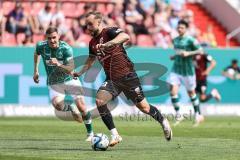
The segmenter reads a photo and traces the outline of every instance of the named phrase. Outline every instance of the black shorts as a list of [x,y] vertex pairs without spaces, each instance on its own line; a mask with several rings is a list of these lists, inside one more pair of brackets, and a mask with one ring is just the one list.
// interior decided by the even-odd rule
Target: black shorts
[[113,97],[113,99],[117,97],[122,91],[127,98],[127,99],[131,99],[131,101],[135,104],[136,104],[142,101],[145,97],[143,93],[141,85],[138,77],[136,73],[131,73],[116,81],[108,80],[105,81],[99,89],[100,90],[105,90],[111,93]]
[[199,80],[197,81],[196,92],[200,94],[205,94],[207,89],[207,80]]

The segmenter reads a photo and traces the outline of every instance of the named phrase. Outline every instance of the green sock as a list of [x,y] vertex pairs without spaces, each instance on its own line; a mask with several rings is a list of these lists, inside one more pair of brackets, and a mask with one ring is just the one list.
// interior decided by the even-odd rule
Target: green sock
[[200,113],[200,104],[199,99],[196,94],[191,97],[191,101],[193,105],[195,113],[201,114]]
[[83,117],[84,123],[88,134],[92,134],[93,132],[92,121],[91,117],[91,113],[88,111],[85,117]]
[[172,96],[171,99],[173,105],[176,112],[177,114],[179,112],[180,108],[179,103],[179,99],[177,94],[176,96]]

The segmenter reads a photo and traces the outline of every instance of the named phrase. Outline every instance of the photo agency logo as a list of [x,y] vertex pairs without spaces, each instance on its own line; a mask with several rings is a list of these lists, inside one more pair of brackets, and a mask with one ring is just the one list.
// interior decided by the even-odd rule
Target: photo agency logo
[[[138,76],[142,86],[153,86],[151,89],[144,91],[144,95],[149,98],[160,96],[169,92],[169,87],[170,85],[166,82],[160,79],[167,71],[166,67],[160,64],[150,63],[135,63],[134,66],[136,73],[145,73]],[[55,91],[64,95],[70,95],[74,98],[83,97],[90,97],[95,100],[98,89],[90,88],[85,86],[73,84],[67,82],[49,86]],[[55,113],[57,117],[63,120],[73,120],[72,114],[76,114],[80,115],[74,100],[67,100],[63,98],[59,103],[63,106],[68,106],[68,108],[64,107],[64,112],[55,110]],[[83,84],[90,83],[94,83],[99,77],[101,70],[103,69],[101,65],[97,62],[92,66],[90,70],[85,73],[81,79],[85,83]],[[66,73],[64,69],[58,67],[49,75],[48,80],[49,84],[53,84],[56,82],[64,82],[65,79],[69,78],[69,74]],[[119,104],[120,99],[128,105],[133,106],[133,103],[129,100],[122,94],[121,94],[116,98],[107,104],[110,111],[114,110]],[[79,56],[74,58],[75,72],[83,67],[88,56]],[[130,120],[133,116],[136,119],[141,119],[140,115],[141,114],[136,114],[131,116],[127,114],[122,115],[118,115],[121,120]],[[98,110],[95,108],[90,110],[92,118],[96,118],[100,117]],[[174,115],[164,115],[168,118],[174,117]],[[79,79],[75,77],[72,77],[74,80]],[[137,93],[138,91],[136,88],[135,90]],[[146,117],[145,117],[145,119],[151,119]],[[189,119],[186,115],[185,118]],[[117,81],[114,83],[118,83]],[[104,81],[102,85],[104,85]],[[142,116],[146,115],[141,115]]]
[[[155,121],[150,115],[144,114],[140,111],[139,111],[135,114],[130,114],[126,112],[121,114],[119,114],[118,118],[122,121]],[[178,120],[184,121],[182,120],[187,121],[192,121],[194,118],[194,114],[190,109],[189,113],[177,114],[177,115],[169,113],[170,114],[163,114],[163,117],[167,118],[170,121],[180,121]]]

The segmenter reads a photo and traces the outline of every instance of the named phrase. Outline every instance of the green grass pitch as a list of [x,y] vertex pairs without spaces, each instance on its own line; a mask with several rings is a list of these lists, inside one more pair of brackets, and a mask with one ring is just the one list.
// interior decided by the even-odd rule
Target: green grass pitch
[[[193,128],[190,121],[184,122],[173,129],[174,139],[170,142],[165,141],[160,125],[154,121],[136,121],[126,121],[116,117],[115,122],[123,138],[123,142],[113,148],[110,148],[106,151],[93,151],[90,144],[84,141],[86,135],[84,125],[73,122],[68,122],[60,120],[56,118],[1,118],[0,119],[0,160],[66,160],[77,160],[81,159],[88,160],[136,160],[240,160],[240,117],[207,117],[204,123],[197,128]],[[93,119],[95,132],[101,132],[110,135],[100,119]]]

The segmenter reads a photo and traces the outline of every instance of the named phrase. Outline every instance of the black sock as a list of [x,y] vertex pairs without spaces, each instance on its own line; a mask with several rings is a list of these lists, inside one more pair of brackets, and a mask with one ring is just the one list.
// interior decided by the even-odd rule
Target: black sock
[[107,127],[109,130],[110,130],[114,128],[115,128],[115,127],[112,116],[107,106],[107,104],[102,106],[97,107],[100,115],[104,123]]
[[162,123],[162,122],[164,118],[162,114],[160,112],[155,106],[150,105],[150,109],[149,114],[151,116],[157,121],[160,123]]
[[207,102],[208,101],[212,98],[213,98],[212,94],[209,94],[205,96],[207,97],[203,100],[200,99],[201,102]]

